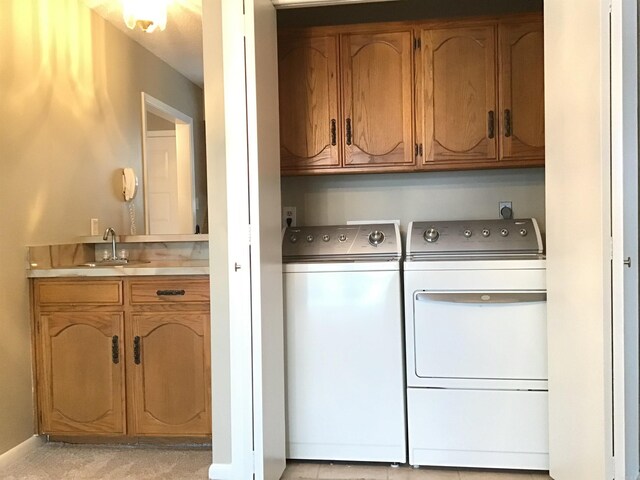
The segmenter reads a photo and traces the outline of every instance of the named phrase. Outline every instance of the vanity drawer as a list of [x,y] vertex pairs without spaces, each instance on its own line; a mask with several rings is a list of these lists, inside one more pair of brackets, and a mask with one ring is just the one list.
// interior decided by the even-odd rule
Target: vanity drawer
[[210,296],[208,279],[177,279],[158,279],[142,281],[131,280],[129,284],[130,286],[130,301],[132,305],[168,303],[208,303]]
[[110,281],[82,281],[68,281],[64,282],[50,281],[42,281],[36,282],[36,297],[39,305],[44,306],[69,305],[123,305],[123,293],[122,282],[118,280]]

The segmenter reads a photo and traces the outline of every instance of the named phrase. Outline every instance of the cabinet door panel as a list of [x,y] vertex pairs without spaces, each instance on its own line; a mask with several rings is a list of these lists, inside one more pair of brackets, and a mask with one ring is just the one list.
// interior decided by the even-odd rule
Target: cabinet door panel
[[333,36],[312,37],[314,38],[298,37],[294,38],[280,37],[279,42],[279,87],[280,121],[281,165],[282,170],[301,170],[317,168],[336,167],[340,166],[339,153],[339,137],[337,66],[337,38]]
[[[124,365],[122,353],[123,315],[119,313],[97,313],[57,312],[40,315],[40,330],[42,373],[41,399],[42,403],[42,430],[46,433],[118,433],[125,434],[124,409]],[[116,356],[115,347],[119,350]]]
[[503,116],[500,136],[502,159],[544,158],[544,45],[543,26],[541,22],[506,24],[499,26],[501,68],[500,83],[500,102]]
[[343,133],[345,140],[344,166],[385,166],[414,165],[415,161],[413,150],[413,114],[412,35],[411,31],[388,33],[346,35],[342,37],[343,110],[344,114]]
[[422,99],[424,112],[423,125],[425,149],[424,163],[466,161],[484,161],[497,159],[496,136],[497,132],[496,95],[495,31],[493,26],[482,27],[429,30],[422,31],[423,55],[423,86]]
[[[132,415],[131,422],[133,434],[144,435],[207,435],[211,433],[210,380],[210,360],[209,317],[207,313],[133,313],[128,330],[132,354],[129,371]],[[137,337],[139,344],[135,346]]]

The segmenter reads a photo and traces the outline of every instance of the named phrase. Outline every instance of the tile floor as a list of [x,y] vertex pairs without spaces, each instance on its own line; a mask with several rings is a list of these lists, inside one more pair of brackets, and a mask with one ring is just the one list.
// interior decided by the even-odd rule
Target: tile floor
[[442,469],[422,467],[417,470],[406,465],[395,468],[389,466],[353,465],[322,463],[289,463],[281,480],[552,480],[546,472],[531,472],[503,471]]

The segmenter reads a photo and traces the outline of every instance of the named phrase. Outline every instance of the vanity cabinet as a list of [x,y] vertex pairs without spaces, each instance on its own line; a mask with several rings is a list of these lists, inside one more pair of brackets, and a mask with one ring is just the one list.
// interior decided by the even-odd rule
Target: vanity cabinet
[[281,168],[283,173],[332,173],[380,171],[393,171],[415,166],[413,128],[413,35],[411,27],[379,25],[375,24],[349,31],[333,28],[316,28],[283,32],[279,37],[279,73]]
[[544,166],[544,73],[542,16],[534,14],[489,18],[309,28],[281,32],[279,38],[280,66],[281,170],[283,175],[337,173],[410,172],[419,171]]
[[209,280],[203,277],[136,277],[123,279],[37,279],[33,281],[32,292],[34,307],[37,402],[40,433],[62,436],[103,436],[204,437],[211,435],[209,300]]

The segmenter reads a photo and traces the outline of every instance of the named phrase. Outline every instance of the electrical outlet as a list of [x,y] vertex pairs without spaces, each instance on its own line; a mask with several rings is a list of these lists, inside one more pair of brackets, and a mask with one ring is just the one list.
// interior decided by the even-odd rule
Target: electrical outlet
[[96,218],[91,218],[90,223],[90,228],[91,236],[95,236],[100,234],[99,229],[99,220]]
[[296,207],[282,207],[282,223],[284,227],[291,226],[296,226]]
[[[503,218],[508,219],[513,218],[513,213],[512,202],[510,201],[500,201],[499,204],[499,218]],[[503,211],[504,208],[507,208],[508,210],[504,212]]]

